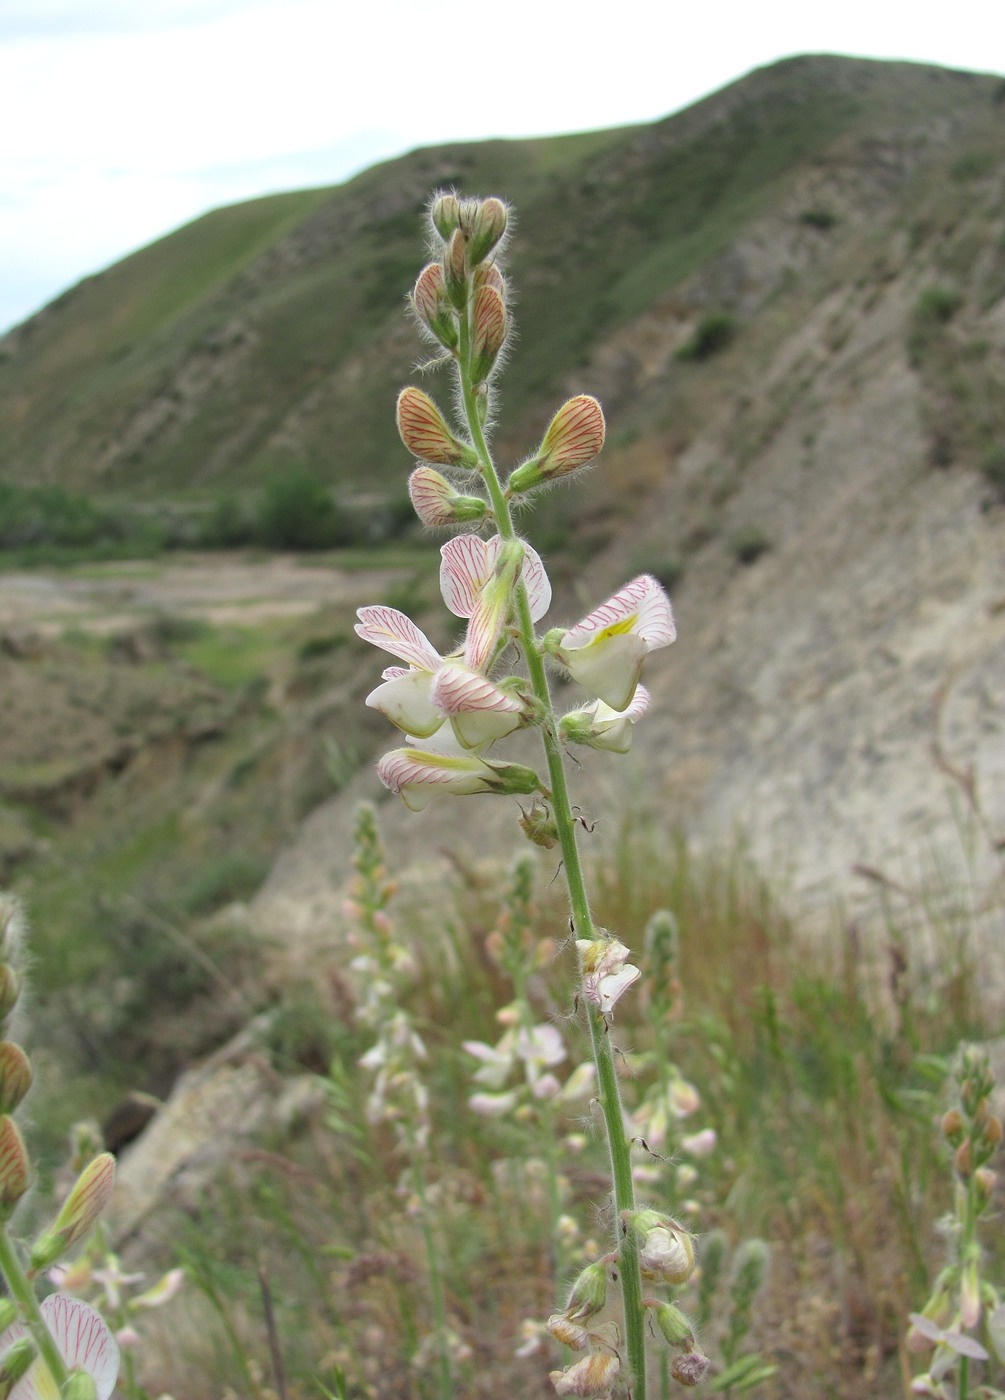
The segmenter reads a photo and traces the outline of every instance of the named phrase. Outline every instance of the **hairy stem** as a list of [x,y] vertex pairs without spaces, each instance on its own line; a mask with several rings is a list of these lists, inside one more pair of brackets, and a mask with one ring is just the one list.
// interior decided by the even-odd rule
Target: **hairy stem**
[[[632,1400],[646,1400],[644,1319],[637,1243],[631,1231],[620,1231],[621,1213],[635,1209],[629,1142],[625,1133],[623,1112],[609,1027],[598,1008],[589,1004],[586,1010],[611,1163],[617,1224],[619,1266]],[[575,823],[546,667],[538,647],[525,586],[520,580],[515,593],[516,621],[532,688],[543,717],[540,728],[548,768],[551,808],[557,831],[576,938],[594,941],[598,935],[593,921],[575,831]],[[501,539],[515,538],[510,510],[487,444],[475,390],[470,378],[470,339],[468,315],[461,316],[458,375],[468,428],[478,457]]]
[[0,1269],[28,1327],[33,1340],[57,1390],[61,1392],[68,1378],[67,1368],[42,1315],[37,1299],[6,1228],[0,1229]]

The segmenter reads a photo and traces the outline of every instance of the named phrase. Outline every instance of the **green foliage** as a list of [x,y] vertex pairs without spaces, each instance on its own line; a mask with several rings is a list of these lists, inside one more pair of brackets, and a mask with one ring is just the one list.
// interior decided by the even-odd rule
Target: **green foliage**
[[771,549],[771,541],[760,527],[752,524],[735,530],[730,536],[728,542],[728,549],[737,562],[746,566],[752,564]]
[[337,508],[331,489],[306,468],[293,467],[273,474],[266,487],[259,509],[258,530],[262,542],[270,548],[289,550],[312,550],[329,549],[351,541],[351,530]]
[[986,449],[981,461],[981,469],[986,479],[1000,497],[1005,498],[1005,442],[997,442]]
[[840,222],[839,217],[833,210],[822,206],[815,206],[802,210],[799,217],[801,223],[809,227],[822,231],[832,228]]
[[704,362],[729,346],[735,338],[737,331],[737,324],[734,317],[724,313],[718,313],[707,316],[700,321],[693,335],[686,344],[677,351],[677,358],[684,361]]

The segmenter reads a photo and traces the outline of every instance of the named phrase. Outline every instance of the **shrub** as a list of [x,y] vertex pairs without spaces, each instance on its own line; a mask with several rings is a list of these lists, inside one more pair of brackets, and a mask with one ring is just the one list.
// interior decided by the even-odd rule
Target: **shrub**
[[706,316],[699,324],[690,340],[677,351],[677,358],[684,361],[705,361],[726,348],[735,338],[737,327],[735,319],[727,314],[720,313]]
[[345,523],[340,515],[330,488],[306,468],[291,468],[273,476],[266,487],[259,505],[256,534],[260,542],[272,548],[305,551],[331,548],[347,542]]
[[738,529],[730,536],[728,544],[730,552],[738,563],[746,566],[752,564],[765,553],[771,549],[771,542],[758,526],[746,526]]

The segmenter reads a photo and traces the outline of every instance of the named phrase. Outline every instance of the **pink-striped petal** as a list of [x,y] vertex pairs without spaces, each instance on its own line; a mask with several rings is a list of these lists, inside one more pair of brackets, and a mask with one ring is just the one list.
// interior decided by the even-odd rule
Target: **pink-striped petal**
[[511,733],[525,721],[525,706],[519,699],[498,687],[481,675],[453,665],[444,665],[437,674],[432,690],[432,703],[449,717],[458,740],[465,748],[472,749],[483,747]]
[[[475,608],[481,591],[491,575],[498,544],[495,538],[491,543],[473,534],[462,534],[446,542],[441,548],[440,586],[445,605],[457,617],[470,618]],[[495,544],[496,548],[490,551],[490,543]]]
[[521,576],[527,591],[532,621],[538,621],[548,610],[552,600],[552,588],[540,556],[532,547],[524,542],[525,558]]
[[[112,1334],[98,1313],[86,1303],[68,1294],[54,1293],[41,1302],[42,1315],[60,1353],[69,1369],[86,1371],[93,1379],[99,1400],[108,1400],[114,1388],[119,1366],[119,1348]],[[57,1400],[50,1373],[38,1356],[10,1393],[10,1400]],[[29,1334],[25,1323],[17,1321],[0,1336],[0,1353],[4,1352],[12,1343]]]
[[[502,543],[498,535],[485,540],[478,536],[468,534],[455,537],[441,548],[440,586],[446,607],[458,617],[471,618],[477,606],[479,596],[493,573]],[[540,556],[528,543],[523,542],[524,556],[521,577],[527,591],[532,620],[537,621],[547,612],[552,600],[552,588]]]
[[355,626],[356,633],[363,639],[422,670],[435,671],[440,663],[440,657],[421,630],[405,615],[396,609],[384,605],[361,607],[357,612],[359,621]]
[[669,599],[656,579],[648,575],[642,575],[630,582],[566,633],[562,640],[562,650],[582,648],[606,637],[630,632],[645,641],[647,651],[668,645],[676,638],[676,631]]
[[378,777],[391,791],[400,796],[413,811],[423,810],[434,797],[442,793],[466,795],[492,790],[492,770],[481,760],[474,756],[454,757],[414,748],[401,748],[384,755],[377,764]]

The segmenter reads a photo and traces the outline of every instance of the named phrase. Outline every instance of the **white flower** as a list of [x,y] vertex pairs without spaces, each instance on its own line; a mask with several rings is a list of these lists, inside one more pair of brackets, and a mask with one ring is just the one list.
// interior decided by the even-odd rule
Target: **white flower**
[[651,651],[674,642],[676,632],[670,601],[659,583],[648,574],[633,580],[580,622],[557,639],[555,654],[577,682],[617,712],[624,712],[632,702],[645,656]]
[[594,940],[577,940],[577,947],[580,953],[583,978],[582,987],[585,998],[599,1008],[603,1016],[610,1016],[619,997],[640,977],[640,969],[626,962],[630,951],[616,939],[606,938]]
[[616,710],[599,698],[590,705],[568,713],[559,720],[559,733],[566,742],[580,743],[595,748],[620,753],[628,753],[632,742],[634,724],[648,712],[650,701],[649,693],[644,686],[638,685],[630,703],[625,710]]
[[434,797],[447,794],[508,793],[525,795],[540,789],[537,774],[522,765],[484,760],[474,755],[459,756],[430,749],[407,747],[393,750],[383,756],[377,764],[377,772],[382,782],[414,811],[423,810]]
[[408,663],[407,667],[390,667],[381,674],[385,683],[366,696],[367,705],[384,713],[389,720],[408,734],[424,739],[432,736],[444,724],[444,716],[433,704],[430,697],[434,676],[442,664],[442,658],[418,627],[405,615],[391,607],[378,605],[359,608],[355,630],[360,637]]
[[470,619],[464,649],[464,664],[473,671],[484,670],[491,662],[502,629],[505,625],[515,582],[519,577],[527,592],[532,620],[536,621],[547,611],[551,601],[551,586],[539,555],[524,541],[503,541],[498,535],[485,541],[474,534],[457,535],[441,547],[440,585],[445,604],[455,616]]
[[[119,1366],[119,1348],[110,1331],[98,1313],[86,1303],[65,1293],[54,1293],[41,1302],[41,1312],[58,1350],[69,1370],[82,1370],[92,1378],[99,1400],[107,1400],[114,1388]],[[38,1356],[10,1392],[10,1400],[57,1400],[57,1391],[42,1358]],[[12,1344],[29,1334],[27,1324],[17,1320],[0,1337],[0,1354],[5,1353]]]

